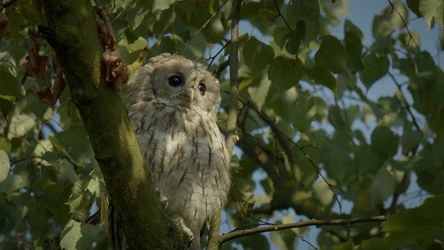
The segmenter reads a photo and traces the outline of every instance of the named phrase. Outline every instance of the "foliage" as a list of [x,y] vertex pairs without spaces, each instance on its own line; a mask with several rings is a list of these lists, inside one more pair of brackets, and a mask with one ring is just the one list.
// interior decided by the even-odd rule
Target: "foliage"
[[[374,17],[372,27],[373,41],[366,46],[362,30],[346,18],[348,1],[314,0],[262,0],[242,2],[240,23],[254,27],[255,32],[240,33],[239,46],[240,97],[238,123],[239,140],[237,153],[232,162],[233,189],[226,210],[227,220],[222,222],[222,229],[259,225],[266,221],[279,224],[295,222],[295,213],[306,219],[330,219],[364,217],[379,215],[393,216],[386,222],[321,227],[316,242],[307,242],[323,249],[402,249],[444,249],[442,223],[444,144],[444,73],[428,51],[422,50],[419,35],[408,28],[412,12],[426,21],[430,28],[444,24],[444,5],[442,0],[426,0],[388,1],[386,10]],[[9,20],[10,33],[2,38],[4,29],[0,31],[0,249],[54,249],[108,249],[106,226],[102,223],[88,223],[88,218],[103,206],[106,192],[105,185],[77,108],[71,100],[69,89],[64,90],[54,108],[42,102],[42,97],[32,91],[54,85],[54,64],[44,61],[44,69],[28,68],[33,25],[46,24],[45,16],[37,1],[20,0],[2,8]],[[145,59],[165,52],[181,54],[191,59],[199,60],[220,76],[223,103],[219,117],[221,130],[225,127],[228,105],[229,76],[224,71],[228,64],[231,17],[231,1],[179,1],[101,0],[107,5],[118,43],[117,48],[130,73],[140,67]],[[296,240],[307,232],[306,227],[239,238],[225,243],[221,248],[228,249],[241,246],[245,249],[292,249],[305,243]],[[376,101],[369,98],[369,90],[382,89],[381,79],[396,87],[393,93],[384,92]],[[401,200],[410,197],[410,190],[429,197],[425,201],[417,199],[417,208],[409,208]],[[38,36],[39,56],[53,57],[53,49]],[[343,24],[342,35],[331,31]],[[444,51],[444,39],[442,35],[440,49]]]

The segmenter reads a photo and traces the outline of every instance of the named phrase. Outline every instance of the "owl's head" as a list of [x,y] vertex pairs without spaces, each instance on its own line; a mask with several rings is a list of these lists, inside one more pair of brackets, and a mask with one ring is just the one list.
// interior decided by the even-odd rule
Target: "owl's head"
[[218,80],[202,65],[187,59],[179,55],[171,55],[167,53],[151,58],[147,64],[135,72],[128,84],[130,88],[128,101],[131,106],[139,103],[148,102],[156,102],[179,109],[194,109],[215,116],[220,104],[220,89]]

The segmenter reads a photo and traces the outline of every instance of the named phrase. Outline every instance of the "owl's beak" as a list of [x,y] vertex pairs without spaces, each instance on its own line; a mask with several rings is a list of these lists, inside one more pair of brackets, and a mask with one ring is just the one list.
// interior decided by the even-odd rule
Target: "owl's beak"
[[186,89],[187,93],[188,98],[189,96],[190,102],[191,103],[194,99],[194,94],[195,92],[193,88],[191,87]]
[[190,105],[191,103],[194,99],[194,92],[192,88],[183,88],[178,94],[177,98],[181,99],[180,100],[179,103],[181,103],[183,105]]

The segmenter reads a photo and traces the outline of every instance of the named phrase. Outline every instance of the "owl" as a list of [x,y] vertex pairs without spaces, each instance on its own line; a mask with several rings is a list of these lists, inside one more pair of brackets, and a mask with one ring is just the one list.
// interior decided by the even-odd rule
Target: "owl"
[[[147,64],[134,73],[128,84],[129,88],[128,102],[129,118],[136,134],[139,145],[147,165],[151,172],[152,180],[158,191],[167,213],[191,238],[191,249],[196,250],[201,249],[200,245],[207,223],[213,214],[219,210],[225,205],[230,186],[228,154],[223,137],[216,123],[216,117],[221,100],[218,80],[203,66],[178,55],[162,54],[149,60]],[[120,248],[125,239],[121,239],[120,247]]]

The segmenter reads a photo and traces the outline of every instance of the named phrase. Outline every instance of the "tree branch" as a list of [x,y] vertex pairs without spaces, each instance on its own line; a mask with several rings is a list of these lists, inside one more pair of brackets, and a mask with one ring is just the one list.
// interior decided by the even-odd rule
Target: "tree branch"
[[233,153],[236,137],[237,109],[239,95],[238,84],[239,86],[238,73],[238,56],[239,34],[240,7],[240,0],[233,0],[232,5],[232,12],[231,35],[231,40],[230,65],[230,101],[228,114],[228,118],[226,130],[227,137],[226,141],[226,145],[228,152],[230,161]]
[[228,233],[219,237],[219,243],[222,244],[228,241],[238,238],[260,233],[274,231],[278,231],[287,229],[303,227],[312,226],[342,225],[349,225],[361,223],[377,222],[381,222],[385,221],[389,218],[385,216],[374,216],[376,217],[364,218],[358,218],[347,220],[342,219],[332,220],[312,220],[285,224],[260,227],[251,229],[239,230]]
[[[232,5],[231,41],[230,66],[230,81],[231,85],[230,94],[230,102],[228,118],[228,125],[226,129],[227,138],[225,143],[228,151],[228,159],[227,163],[229,168],[234,148],[236,138],[237,108],[237,104],[239,95],[238,84],[239,84],[238,77],[238,52],[239,32],[240,8],[241,0],[233,0]],[[218,239],[219,239],[218,234],[220,227],[221,217],[221,211],[219,211],[211,218],[211,222],[209,240],[207,246],[207,250],[217,250],[220,245]]]
[[99,38],[94,11],[89,1],[79,0],[64,1],[54,0],[44,0],[44,12],[47,16],[48,27],[40,26],[39,28],[50,45],[54,48],[63,68],[72,99],[80,113],[94,151],[96,159],[100,166],[113,206],[117,210],[120,223],[130,249],[180,249],[188,243],[185,235],[177,228],[166,214],[156,193],[137,142],[136,136],[128,119],[127,113],[117,93],[105,84],[105,70],[101,60],[103,49]]

